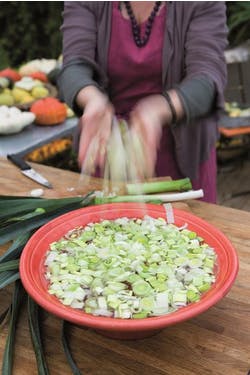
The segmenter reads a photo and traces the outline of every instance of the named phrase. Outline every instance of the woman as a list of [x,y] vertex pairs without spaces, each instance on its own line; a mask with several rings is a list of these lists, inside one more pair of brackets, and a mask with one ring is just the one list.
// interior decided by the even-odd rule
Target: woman
[[65,2],[62,30],[63,34],[63,68],[59,77],[58,84],[63,98],[80,117],[81,132],[79,144],[79,164],[84,161],[88,147],[93,137],[97,137],[99,146],[95,161],[96,166],[103,166],[105,145],[109,137],[114,113],[129,120],[130,126],[141,136],[146,151],[149,174],[159,176],[169,175],[174,179],[190,176],[194,189],[203,188],[205,201],[216,203],[216,155],[215,146],[218,135],[217,123],[218,111],[224,107],[223,93],[226,82],[226,66],[224,58],[224,50],[227,44],[226,10],[224,2],[153,2],[149,1],[131,2],[114,2]]

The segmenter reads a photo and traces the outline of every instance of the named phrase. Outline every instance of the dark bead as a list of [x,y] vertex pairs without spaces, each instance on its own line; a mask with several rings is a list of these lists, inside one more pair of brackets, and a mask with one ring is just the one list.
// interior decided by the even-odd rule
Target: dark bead
[[140,33],[139,29],[137,28],[133,30],[133,31],[135,35],[139,35]]

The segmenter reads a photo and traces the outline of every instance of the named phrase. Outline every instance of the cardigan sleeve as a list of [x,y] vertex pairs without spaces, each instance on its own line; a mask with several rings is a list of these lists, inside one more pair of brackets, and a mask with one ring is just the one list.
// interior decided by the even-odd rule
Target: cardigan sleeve
[[96,14],[89,2],[68,1],[64,3],[63,19],[63,23],[61,28],[63,36],[63,65],[58,77],[57,82],[60,97],[71,107],[79,117],[82,113],[82,109],[77,106],[75,100],[76,96],[81,89],[89,85],[93,85],[102,89],[107,85],[107,80],[105,75],[95,61],[95,56],[97,41],[97,37]]
[[176,89],[177,93],[178,93],[182,103],[184,109],[186,121],[188,123],[194,119],[203,117],[210,113],[214,107],[216,92],[215,86],[212,80],[209,77],[201,76],[199,77],[194,77],[193,79],[182,82]]
[[59,95],[61,99],[67,103],[70,108],[74,111],[76,115],[80,117],[83,113],[83,109],[78,107],[76,103],[75,99],[79,91],[85,87],[91,85],[97,87],[101,90],[103,89],[101,84],[102,80],[100,76],[98,67],[95,66],[95,64],[83,59],[75,59],[77,60],[72,60],[63,66],[57,78],[57,84],[59,91]]
[[[193,2],[193,6],[192,17],[187,28],[185,38],[185,78],[177,87],[185,104],[188,109],[188,113],[190,121],[194,117],[201,117],[207,114],[210,106],[210,110],[220,110],[224,108],[224,91],[227,79],[227,72],[224,52],[227,45],[226,7],[224,2]],[[207,104],[203,101],[207,99],[211,100]],[[200,97],[204,95],[204,100]],[[190,6],[188,2],[186,6]]]
[[87,2],[75,1],[67,1],[64,3],[63,18],[63,23],[61,27],[61,30],[63,34],[63,64],[67,65],[71,60],[85,58],[89,59],[91,61],[95,61],[95,52],[97,40],[97,35],[96,18],[94,13],[92,9]]

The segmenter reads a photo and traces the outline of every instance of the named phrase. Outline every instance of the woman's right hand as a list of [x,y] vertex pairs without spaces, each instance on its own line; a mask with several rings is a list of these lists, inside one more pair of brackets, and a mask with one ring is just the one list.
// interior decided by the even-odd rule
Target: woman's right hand
[[79,145],[78,160],[79,165],[83,172],[90,174],[94,172],[96,167],[103,168],[105,159],[106,147],[110,136],[112,123],[114,114],[114,109],[107,96],[94,86],[87,86],[78,93],[76,100],[79,107],[84,109],[84,112],[80,120],[80,125],[81,129]]

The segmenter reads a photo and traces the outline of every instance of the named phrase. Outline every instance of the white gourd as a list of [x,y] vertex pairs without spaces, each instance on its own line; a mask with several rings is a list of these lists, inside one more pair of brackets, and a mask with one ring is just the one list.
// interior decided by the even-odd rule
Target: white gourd
[[23,77],[23,78],[15,83],[14,87],[16,87],[27,91],[31,91],[34,87],[41,86],[43,86],[42,82],[38,80],[36,80],[30,77]]
[[12,134],[20,132],[23,128],[31,124],[35,120],[35,116],[33,113],[29,112],[23,112],[17,108],[15,107],[0,106],[0,134]]

